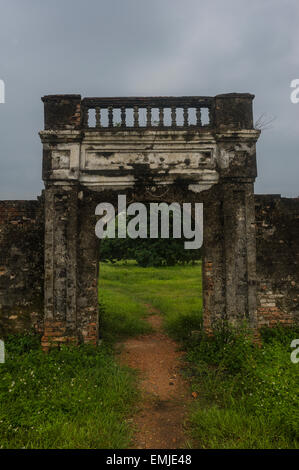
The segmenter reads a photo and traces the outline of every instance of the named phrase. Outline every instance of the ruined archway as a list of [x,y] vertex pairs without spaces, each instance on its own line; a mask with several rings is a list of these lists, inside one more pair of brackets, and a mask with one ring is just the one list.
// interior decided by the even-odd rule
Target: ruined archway
[[[253,185],[256,175],[256,159],[255,148],[259,132],[253,128],[252,105],[253,96],[249,94],[227,94],[214,97],[116,98],[89,98],[81,99],[81,95],[54,95],[44,97],[45,113],[45,130],[40,133],[43,145],[43,177],[45,185],[45,320],[43,346],[47,347],[51,338],[58,342],[72,340],[96,343],[98,338],[97,261],[97,240],[95,234],[95,206],[101,202],[110,202],[117,206],[117,194],[126,194],[129,200],[141,202],[157,197],[166,202],[204,202],[204,246],[203,269],[204,297],[204,326],[208,331],[217,319],[224,318],[234,324],[246,319],[253,328],[256,324],[256,265]],[[90,109],[95,113],[94,127],[90,126]],[[201,120],[206,112],[210,117],[204,125]],[[154,110],[158,110],[158,121],[154,120]],[[132,123],[127,121],[132,112]],[[142,113],[146,120],[141,122]],[[183,119],[179,123],[180,112]]]

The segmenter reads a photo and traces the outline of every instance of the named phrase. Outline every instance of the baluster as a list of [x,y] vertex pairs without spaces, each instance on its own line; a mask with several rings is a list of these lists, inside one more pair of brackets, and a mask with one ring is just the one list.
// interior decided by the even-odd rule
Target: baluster
[[152,123],[151,124],[152,115],[152,111],[151,106],[148,106],[147,109],[147,127],[151,127]]
[[110,106],[108,108],[108,127],[113,127],[113,108],[114,107]]
[[188,107],[186,106],[184,106],[183,110],[184,126],[187,127],[188,125]]
[[174,106],[172,107],[171,108],[171,125],[174,129],[176,126],[176,107]]
[[164,123],[164,109],[165,108],[161,107],[159,109],[159,127],[163,127]]
[[138,106],[134,106],[134,127],[139,127],[139,113]]
[[200,127],[202,126],[201,115],[201,109],[202,108],[198,107],[196,109],[196,125]]
[[102,127],[101,126],[101,111],[100,107],[96,107],[95,110],[96,126],[98,128]]
[[121,109],[121,127],[126,127],[126,110],[125,106],[122,106]]

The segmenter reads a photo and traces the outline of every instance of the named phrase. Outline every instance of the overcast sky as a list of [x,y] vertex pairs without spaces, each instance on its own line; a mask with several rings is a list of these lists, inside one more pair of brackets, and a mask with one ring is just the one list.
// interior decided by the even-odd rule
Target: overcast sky
[[0,77],[6,84],[6,104],[0,104],[0,199],[35,199],[43,187],[41,179],[41,164],[42,146],[37,132],[43,128],[43,108],[40,97],[46,94],[67,93],[79,93],[83,96],[212,95],[230,92],[249,92],[255,94],[254,108],[255,120],[263,113],[276,118],[271,129],[263,131],[257,146],[258,176],[255,188],[256,193],[280,193],[285,196],[299,196],[299,159],[298,150],[299,104],[290,103],[291,80],[299,77],[299,0],[83,0],[0,0]]

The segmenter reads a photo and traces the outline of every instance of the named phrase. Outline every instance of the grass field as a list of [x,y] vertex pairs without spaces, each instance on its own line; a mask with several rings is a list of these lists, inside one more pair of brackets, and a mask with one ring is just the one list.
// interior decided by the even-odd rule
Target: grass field
[[6,363],[0,365],[0,448],[124,448],[129,446],[133,431],[130,419],[139,402],[138,378],[133,371],[118,364],[113,355],[113,342],[151,330],[145,319],[148,314],[148,304],[160,310],[166,331],[186,350],[187,366],[184,371],[198,397],[190,408],[188,423],[189,440],[195,448],[299,448],[299,365],[290,361],[290,344],[292,339],[299,338],[299,328],[264,330],[261,348],[255,347],[245,333],[222,329],[215,330],[213,338],[191,335],[192,330],[201,330],[201,265],[154,268],[142,268],[132,262],[125,264],[101,264],[99,286],[101,345],[98,349],[85,346],[52,351],[46,355],[40,350],[38,337],[31,335],[6,338]]
[[251,340],[243,334],[234,332],[230,334],[219,332],[215,339],[203,339],[200,344],[189,345],[186,350],[189,361],[188,373],[192,383],[193,390],[199,394],[199,400],[190,412],[191,432],[195,447],[206,448],[229,448],[268,449],[299,448],[299,367],[290,360],[290,344],[293,338],[299,338],[299,327],[290,329],[279,327],[270,331],[265,329],[262,336],[262,348],[253,346]]
[[148,313],[145,303],[150,303],[165,312],[165,326],[172,332],[200,324],[201,297],[200,266],[171,268],[139,268],[132,263],[125,265],[114,265],[102,264],[99,287],[101,304],[101,329],[103,336],[101,347],[96,350],[87,347],[73,348],[64,348],[60,351],[53,350],[47,356],[40,350],[39,338],[33,335],[6,338],[6,363],[0,366],[0,448],[123,448],[128,446],[133,432],[129,419],[138,403],[137,377],[132,370],[119,366],[113,357],[113,343],[121,338],[147,332],[151,329],[144,319]]
[[99,297],[100,301],[107,313],[103,317],[103,323],[102,328],[104,336],[111,333],[126,336],[146,331],[149,327],[143,319],[147,312],[146,303],[160,310],[163,315],[165,329],[176,339],[185,340],[189,335],[190,331],[201,328],[202,320],[202,294],[201,263],[199,262],[194,265],[166,267],[140,267],[133,262],[110,264],[102,263],[100,269]]
[[143,304],[148,303],[159,309],[164,318],[164,325],[169,334],[179,341],[186,352],[189,365],[185,371],[198,398],[193,404],[189,417],[189,434],[195,448],[299,448],[299,364],[293,364],[290,359],[290,344],[292,339],[299,338],[299,329],[278,328],[263,331],[262,348],[254,347],[246,331],[237,332],[218,328],[213,339],[202,337],[201,340],[191,335],[191,330],[199,330],[201,326],[202,299],[201,292],[201,265],[154,268],[140,268],[133,263],[112,265],[106,264],[101,266],[100,299],[104,306],[103,323],[103,331],[112,331],[121,335],[132,334],[146,330],[142,317],[146,314]]
[[39,338],[29,335],[7,338],[6,343],[7,361],[0,365],[0,448],[123,448],[129,445],[131,434],[131,428],[126,420],[134,409],[134,404],[138,398],[135,375],[129,370],[118,365],[113,358],[113,351],[109,345],[104,345],[96,351],[94,347],[66,348],[52,351],[47,355],[40,350]]

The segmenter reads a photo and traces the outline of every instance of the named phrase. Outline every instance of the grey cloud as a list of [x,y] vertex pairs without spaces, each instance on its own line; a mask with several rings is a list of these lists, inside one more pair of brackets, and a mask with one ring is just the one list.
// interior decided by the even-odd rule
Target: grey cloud
[[276,117],[273,128],[264,132],[258,144],[258,163],[259,175],[256,185],[256,192],[272,192],[292,196],[299,196],[298,179],[299,170],[298,141],[299,106],[290,102],[290,83],[293,78],[299,78],[298,34],[299,6],[297,0],[254,0],[250,2],[237,0],[216,0],[207,2],[202,0],[112,0],[53,0],[44,3],[39,0],[1,0],[0,5],[0,78],[6,82],[6,104],[0,104],[0,199],[37,197],[41,189],[41,145],[37,134],[43,125],[42,95],[53,93],[80,93],[84,96],[143,95],[214,95],[218,93],[235,91],[240,92],[247,91],[255,94],[255,117],[264,112]]

